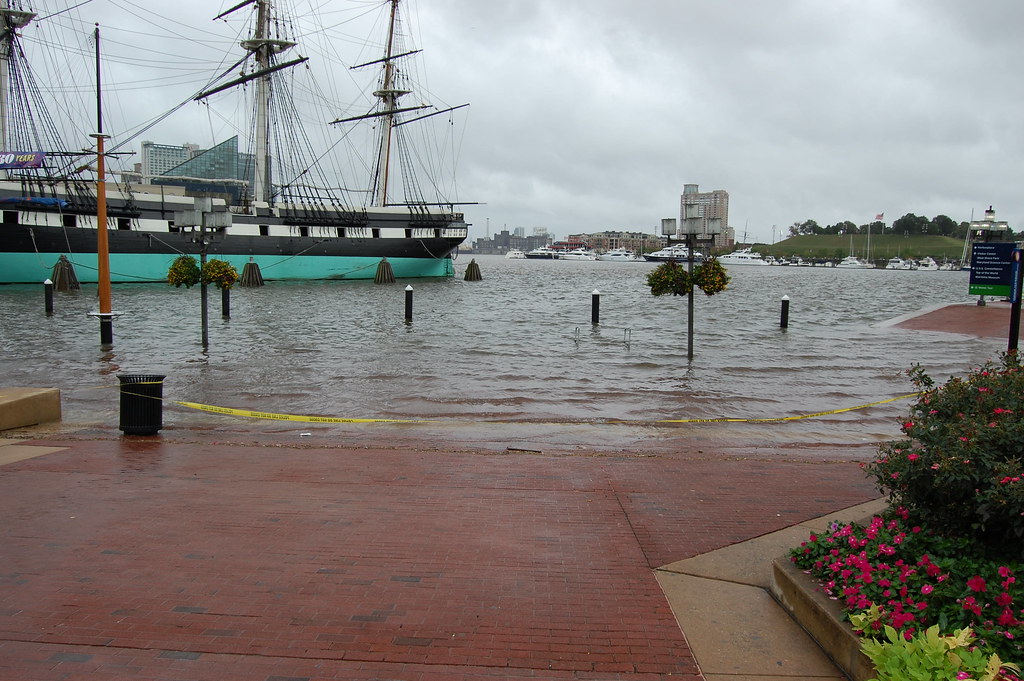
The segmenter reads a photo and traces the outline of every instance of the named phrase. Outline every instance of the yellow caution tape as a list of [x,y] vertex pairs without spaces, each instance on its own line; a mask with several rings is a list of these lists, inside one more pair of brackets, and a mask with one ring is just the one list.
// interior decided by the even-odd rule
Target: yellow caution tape
[[344,418],[283,414],[236,409],[175,400],[174,403],[185,407],[213,413],[270,420],[319,423],[417,423],[428,422],[423,420],[375,419]]
[[833,410],[800,415],[783,417],[755,418],[716,418],[659,420],[658,423],[701,423],[742,422],[758,423],[763,422],[777,422],[792,421],[837,414],[866,408],[918,396],[921,393],[913,393],[857,406]]
[[[426,419],[398,419],[346,418],[284,414],[237,409],[182,401],[171,401],[175,404],[188,408],[219,414],[269,420],[317,423],[436,423],[437,421]],[[653,423],[757,423],[793,421],[832,415],[859,410],[921,395],[923,393],[917,392],[859,405],[832,410],[784,417],[751,418],[733,417],[678,419],[663,419]],[[154,399],[164,399],[136,393],[124,389],[130,385],[122,386],[123,393]],[[609,424],[629,424],[631,421],[609,420]],[[149,383],[161,383],[161,381],[135,383],[131,385],[143,385]]]

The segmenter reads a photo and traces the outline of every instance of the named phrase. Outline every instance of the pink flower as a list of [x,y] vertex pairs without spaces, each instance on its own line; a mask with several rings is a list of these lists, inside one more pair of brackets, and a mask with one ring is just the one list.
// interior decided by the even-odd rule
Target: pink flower
[[958,671],[956,675],[956,680],[961,681],[966,680],[971,678],[969,673],[964,671]]
[[907,455],[908,461],[912,462],[917,460],[919,457],[919,455],[915,453],[912,453]]
[[986,591],[986,583],[984,579],[980,576],[975,576],[967,579],[967,585],[972,591],[977,592],[982,592]]
[[921,593],[925,595],[931,594],[933,592],[934,588],[933,586],[929,584],[924,584],[921,589]]

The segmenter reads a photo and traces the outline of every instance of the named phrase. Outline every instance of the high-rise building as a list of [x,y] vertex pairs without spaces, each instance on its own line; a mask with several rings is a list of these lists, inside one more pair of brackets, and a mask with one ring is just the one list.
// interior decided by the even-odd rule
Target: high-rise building
[[252,154],[240,153],[238,149],[238,137],[235,136],[209,149],[201,149],[198,145],[186,144],[181,146],[157,144],[148,141],[142,142],[142,163],[137,166],[140,176],[127,178],[134,182],[183,187],[188,195],[203,196],[218,196],[235,203],[240,203],[248,193],[249,183],[254,173],[254,158]]
[[680,200],[680,226],[686,225],[685,230],[700,234],[715,233],[715,247],[725,247],[727,238],[729,197],[728,192],[724,190],[716,190],[709,192],[699,192],[698,184],[685,184]]
[[140,170],[143,176],[147,178],[156,175],[160,175],[190,159],[200,151],[200,147],[194,144],[176,145],[157,144],[151,141],[142,141],[141,146],[141,166]]

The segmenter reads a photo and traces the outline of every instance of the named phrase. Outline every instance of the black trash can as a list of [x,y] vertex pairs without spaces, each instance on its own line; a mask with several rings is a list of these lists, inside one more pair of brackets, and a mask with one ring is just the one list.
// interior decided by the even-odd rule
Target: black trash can
[[120,430],[127,435],[155,435],[162,427],[162,391],[165,375],[118,374],[120,385]]

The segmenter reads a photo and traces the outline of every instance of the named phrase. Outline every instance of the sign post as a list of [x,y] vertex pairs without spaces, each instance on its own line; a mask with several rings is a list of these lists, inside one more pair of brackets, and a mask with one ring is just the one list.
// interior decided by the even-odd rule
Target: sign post
[[1021,309],[1022,283],[1024,283],[1024,264],[1022,264],[1022,249],[1018,248],[1012,251],[1012,270],[1010,295],[1011,305],[1011,316],[1007,352],[1017,352],[1018,346],[1020,329]]

